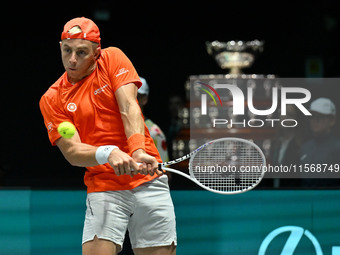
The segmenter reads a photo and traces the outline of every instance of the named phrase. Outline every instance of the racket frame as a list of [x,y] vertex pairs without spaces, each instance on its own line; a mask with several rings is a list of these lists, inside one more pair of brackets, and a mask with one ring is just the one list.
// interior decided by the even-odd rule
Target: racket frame
[[[245,139],[241,138],[230,137],[221,138],[212,140],[202,145],[193,151],[186,155],[177,159],[171,161],[160,163],[158,164],[158,168],[161,172],[163,170],[178,174],[192,181],[198,185],[202,188],[209,191],[220,194],[236,194],[243,193],[252,189],[256,187],[260,183],[263,178],[265,173],[264,168],[266,165],[266,159],[264,154],[262,150],[255,143]],[[249,144],[249,145],[257,150],[261,156],[263,161],[261,174],[256,183],[244,189],[235,191],[220,191],[212,189],[200,183],[195,177],[192,172],[192,162],[194,158],[193,156],[201,150],[207,146],[217,142],[223,141],[227,141],[227,140],[240,142]],[[189,163],[189,175],[183,172],[166,166],[170,165],[175,164],[183,161],[190,158]]]

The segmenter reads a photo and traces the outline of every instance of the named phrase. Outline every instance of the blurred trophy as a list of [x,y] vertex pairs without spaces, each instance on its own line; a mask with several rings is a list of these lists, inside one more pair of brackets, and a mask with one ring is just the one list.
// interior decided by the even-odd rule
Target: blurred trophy
[[218,64],[222,69],[230,69],[229,74],[236,75],[244,74],[241,69],[249,67],[252,65],[256,56],[263,51],[263,46],[264,42],[259,40],[249,41],[236,41],[232,41],[224,42],[215,41],[211,42],[206,42],[206,47],[208,54],[214,57]]

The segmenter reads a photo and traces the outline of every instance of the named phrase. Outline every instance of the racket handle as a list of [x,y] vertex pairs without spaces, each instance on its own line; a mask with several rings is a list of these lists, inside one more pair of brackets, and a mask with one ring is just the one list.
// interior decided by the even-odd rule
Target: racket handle
[[[164,171],[162,168],[162,164],[160,163],[158,163],[158,170],[163,171]],[[136,162],[139,167],[142,163],[143,164],[144,163]],[[130,170],[133,171],[133,169]]]
[[[139,166],[138,167],[143,163],[137,162],[135,163]],[[131,169],[131,171],[134,171],[134,169]]]

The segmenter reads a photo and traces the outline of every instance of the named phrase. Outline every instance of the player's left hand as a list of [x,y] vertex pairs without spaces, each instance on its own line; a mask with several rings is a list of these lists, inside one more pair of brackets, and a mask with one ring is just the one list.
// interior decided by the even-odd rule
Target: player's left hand
[[161,175],[164,173],[158,170],[158,163],[155,157],[152,156],[148,154],[143,150],[141,149],[139,149],[132,153],[132,157],[136,162],[143,163],[139,165],[139,173],[146,175],[149,174],[152,176],[156,173],[156,174]]

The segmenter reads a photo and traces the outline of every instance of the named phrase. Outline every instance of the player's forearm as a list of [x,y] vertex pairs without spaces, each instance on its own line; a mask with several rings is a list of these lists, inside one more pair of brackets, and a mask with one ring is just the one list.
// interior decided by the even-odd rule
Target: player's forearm
[[81,167],[90,167],[98,165],[98,163],[95,156],[97,148],[97,147],[89,145],[84,143],[71,141],[65,139],[62,139],[58,140],[57,145],[60,149],[65,158],[71,165]]
[[128,138],[134,134],[140,134],[144,135],[144,121],[141,112],[140,108],[136,102],[127,102],[125,109],[121,109],[121,115],[124,126],[124,130],[127,138]]
[[81,167],[90,167],[98,165],[98,163],[96,160],[95,155],[97,147],[91,146],[86,144],[82,144],[78,146],[78,148],[72,153],[71,151],[70,155],[70,159],[69,161],[71,165]]
[[137,102],[136,95],[137,97],[137,88],[135,84],[131,83],[119,88],[116,92],[116,98],[118,103],[119,109],[123,123],[129,149],[129,151],[132,155],[136,150],[140,151],[145,152],[144,121],[141,110]]

